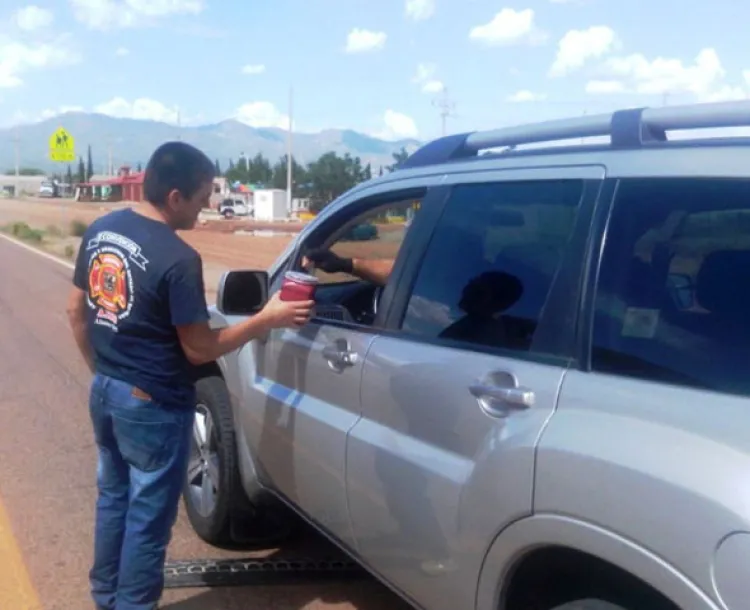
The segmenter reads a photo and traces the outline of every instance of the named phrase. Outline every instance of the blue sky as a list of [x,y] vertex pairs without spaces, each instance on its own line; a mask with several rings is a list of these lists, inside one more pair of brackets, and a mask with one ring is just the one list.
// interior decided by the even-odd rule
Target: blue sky
[[750,58],[743,54],[750,4],[734,0],[699,3],[679,12],[667,0],[515,0],[379,0],[276,0],[270,3],[233,0],[37,0],[32,4],[3,0],[0,4],[0,125],[34,121],[68,109],[95,110],[115,115],[199,124],[235,117],[254,126],[286,125],[289,86],[294,86],[294,129],[350,128],[391,139],[404,136],[427,139],[440,135],[441,123],[437,106],[442,86],[452,107],[447,132],[484,129],[522,122],[605,111],[616,107],[745,98],[750,90]]

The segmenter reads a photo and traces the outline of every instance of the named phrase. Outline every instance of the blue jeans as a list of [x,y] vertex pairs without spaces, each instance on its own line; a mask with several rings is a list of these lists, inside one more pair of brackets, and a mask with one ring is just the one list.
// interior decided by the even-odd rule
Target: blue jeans
[[164,586],[163,566],[186,474],[194,412],[192,404],[183,410],[167,409],[149,399],[129,384],[103,375],[95,375],[91,389],[89,406],[98,452],[96,517],[94,559],[90,575],[92,595],[98,610],[155,610]]

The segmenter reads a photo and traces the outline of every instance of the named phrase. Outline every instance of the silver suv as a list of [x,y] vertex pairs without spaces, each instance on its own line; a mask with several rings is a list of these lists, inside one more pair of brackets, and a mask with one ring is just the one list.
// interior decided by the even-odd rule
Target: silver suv
[[[201,538],[218,545],[244,526],[262,534],[291,507],[409,602],[425,610],[747,610],[750,606],[750,147],[750,138],[666,139],[667,132],[750,125],[750,102],[622,110],[614,113],[441,138],[416,151],[396,171],[358,186],[339,198],[306,227],[267,272],[233,271],[223,277],[212,319],[215,326],[231,325],[256,311],[288,270],[300,270],[307,252],[323,249],[343,259],[392,261],[384,283],[318,270],[317,317],[300,331],[279,330],[198,371],[197,439],[184,497],[191,522]],[[361,243],[340,239],[352,225],[376,223],[378,237]],[[583,137],[606,137],[603,144],[579,143]]]

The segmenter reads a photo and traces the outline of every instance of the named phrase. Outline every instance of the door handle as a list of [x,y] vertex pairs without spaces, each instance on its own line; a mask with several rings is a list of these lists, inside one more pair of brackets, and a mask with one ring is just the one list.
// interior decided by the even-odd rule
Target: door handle
[[337,346],[328,346],[322,349],[322,355],[332,367],[341,368],[353,366],[358,362],[358,357],[357,353],[346,349],[342,349]]
[[522,387],[503,387],[494,385],[480,384],[474,384],[469,387],[470,392],[479,402],[481,407],[490,414],[495,415],[505,415],[509,409],[523,410],[533,406],[535,399],[535,393],[528,388]]

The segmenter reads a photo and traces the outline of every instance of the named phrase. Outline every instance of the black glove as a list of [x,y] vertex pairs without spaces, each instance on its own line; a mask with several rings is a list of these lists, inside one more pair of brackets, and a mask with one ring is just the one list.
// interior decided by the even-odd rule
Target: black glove
[[315,249],[310,251],[306,254],[306,258],[316,267],[327,273],[336,273],[341,272],[351,274],[353,270],[353,262],[351,258],[342,258],[329,250],[323,249]]

